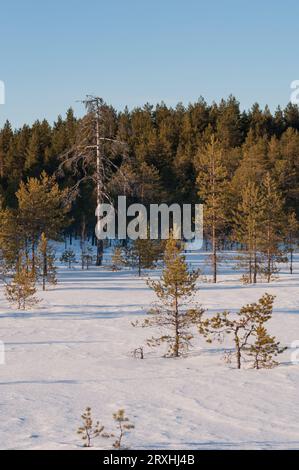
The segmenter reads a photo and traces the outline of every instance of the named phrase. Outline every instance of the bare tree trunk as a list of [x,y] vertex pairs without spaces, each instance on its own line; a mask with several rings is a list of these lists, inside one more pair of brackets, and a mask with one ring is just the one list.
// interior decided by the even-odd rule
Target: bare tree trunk
[[97,253],[96,264],[97,266],[101,266],[102,265],[103,257],[103,240],[99,240],[98,238],[97,243]]
[[268,223],[267,236],[267,244],[268,242],[267,250],[267,282],[270,283],[271,277],[271,248],[270,244],[271,240],[271,236],[269,224]]
[[32,251],[32,274],[35,275],[35,242],[33,238],[32,243],[31,249]]
[[28,274],[29,270],[29,255],[28,242],[26,238],[25,245],[25,250],[26,266],[26,271]]
[[254,268],[253,283],[256,284],[257,282],[257,254],[256,247],[255,245],[254,252]]
[[179,330],[178,311],[178,302],[177,295],[176,293],[175,304],[175,340],[174,355],[175,357],[179,357]]
[[251,285],[252,281],[252,251],[250,247],[249,258],[249,282]]
[[81,223],[80,243],[81,251],[81,269],[84,270],[85,264],[85,249],[86,231],[86,223],[85,216],[83,215]]
[[47,253],[43,253],[43,291],[47,290],[46,289],[46,285],[47,271]]
[[216,283],[217,281],[217,244],[216,235],[215,226],[213,223],[212,234],[212,257],[213,275],[213,282]]
[[[101,165],[100,144],[100,140],[99,121],[100,117],[99,112],[99,107],[97,107],[96,118],[96,185],[97,209],[101,202],[101,187],[103,183],[101,180]],[[97,249],[96,266],[101,266],[103,258],[103,240],[97,239]],[[100,219],[99,213],[97,210],[97,224]]]
[[241,353],[240,344],[238,336],[238,331],[236,331],[235,334],[235,338],[234,340],[236,348],[237,362],[237,368],[240,369],[241,369]]
[[270,283],[271,277],[271,258],[270,249],[268,249],[267,252],[267,282]]

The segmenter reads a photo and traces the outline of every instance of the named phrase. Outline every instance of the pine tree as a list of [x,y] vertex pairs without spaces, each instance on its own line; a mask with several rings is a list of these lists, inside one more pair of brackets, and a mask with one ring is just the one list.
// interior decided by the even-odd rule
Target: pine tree
[[0,250],[1,256],[7,268],[16,270],[16,266],[20,265],[22,258],[25,252],[27,265],[29,270],[29,256],[26,242],[27,240],[26,233],[22,224],[20,223],[18,211],[10,209],[5,209],[0,211]]
[[163,241],[153,240],[149,238],[143,239],[138,238],[129,245],[123,248],[123,257],[127,266],[138,269],[138,275],[141,276],[142,270],[147,269],[153,269],[158,261],[163,255],[164,245]]
[[249,304],[242,307],[237,314],[232,314],[228,311],[225,311],[218,314],[210,319],[205,320],[200,324],[199,331],[202,334],[206,337],[208,342],[211,342],[215,338],[222,342],[225,335],[232,335],[236,351],[237,368],[241,369],[243,355],[247,353],[249,346],[249,340],[255,332],[258,327],[262,325],[271,318],[274,300],[274,296],[270,295],[266,293],[258,302]]
[[88,247],[83,249],[81,254],[82,266],[83,271],[86,266],[87,271],[89,268],[92,264],[93,260],[93,251],[91,247]]
[[65,250],[60,258],[60,261],[68,266],[69,269],[71,269],[72,265],[76,262],[76,258],[75,254],[73,250]]
[[270,282],[272,278],[278,271],[277,264],[286,261],[281,246],[283,242],[283,230],[284,214],[283,199],[281,194],[278,189],[276,182],[272,179],[269,173],[267,173],[262,182],[263,204],[264,204],[263,219],[261,228],[263,231],[264,235],[261,239],[260,248],[264,258],[262,270],[263,274],[266,276],[267,282]]
[[35,129],[32,134],[28,147],[26,154],[25,167],[26,172],[34,173],[34,169],[36,171],[41,157],[40,152],[40,140],[39,133],[37,129]]
[[55,256],[53,248],[49,245],[48,241],[44,232],[43,231],[38,247],[38,262],[39,272],[41,276],[42,280],[43,290],[46,291],[46,282],[50,283],[55,285],[57,283],[56,274],[55,260]]
[[57,239],[62,229],[67,225],[65,216],[69,209],[67,197],[68,190],[60,190],[55,178],[47,176],[43,171],[40,178],[29,178],[26,183],[21,182],[20,187],[16,194],[19,206],[19,216],[20,222],[31,246],[31,260],[33,273],[35,272],[36,264],[36,245],[43,231],[48,239]]
[[124,260],[122,247],[118,246],[115,246],[113,250],[112,258],[111,259],[112,263],[111,266],[113,271],[117,271],[121,269],[121,267],[125,265],[125,260]]
[[179,357],[189,348],[193,335],[191,331],[192,326],[200,324],[203,313],[203,309],[196,305],[189,308],[187,307],[193,300],[196,289],[196,284],[199,274],[199,270],[189,272],[187,263],[181,249],[172,237],[167,242],[164,257],[164,268],[159,281],[148,280],[148,286],[153,289],[158,299],[157,302],[149,312],[149,318],[146,318],[142,324],[143,327],[158,327],[165,331],[164,335],[157,337],[153,337],[148,340],[148,345],[152,347],[167,343],[168,347],[167,356],[175,357]]
[[113,418],[117,425],[118,432],[118,436],[114,443],[113,442],[113,447],[116,449],[121,449],[122,447],[122,443],[125,433],[132,429],[134,429],[135,425],[130,422],[128,417],[126,417],[124,409],[120,409],[115,413],[113,414]]
[[14,135],[13,132],[10,122],[7,120],[4,125],[0,132],[0,177],[3,178],[6,172],[7,168],[7,156],[9,152],[9,150],[13,142]]
[[277,342],[275,337],[268,334],[266,328],[259,324],[255,330],[255,342],[249,347],[248,356],[252,357],[254,361],[253,367],[257,369],[266,368],[272,368],[278,365],[278,362],[272,358],[280,354],[288,348],[284,347],[280,347],[280,342]]
[[262,137],[270,135],[273,132],[274,126],[273,118],[269,108],[266,104],[264,110],[261,109],[258,103],[254,103],[249,113],[249,121],[250,129],[255,137]]
[[34,296],[36,293],[35,282],[34,275],[30,272],[27,271],[26,267],[21,267],[14,276],[12,281],[6,285],[5,290],[6,297],[9,302],[17,304],[18,309],[23,309],[29,308],[33,306],[38,303],[38,299]]
[[91,408],[87,407],[83,414],[81,416],[83,422],[81,426],[78,428],[77,432],[81,437],[84,442],[84,447],[91,447],[92,442],[94,438],[101,437],[110,437],[104,433],[104,426],[98,421],[94,424],[91,412]]
[[280,190],[281,190],[286,200],[286,207],[289,209],[297,209],[299,204],[299,149],[299,131],[289,127],[282,135],[276,146],[276,151],[271,161],[272,167],[271,173],[277,182]]
[[252,182],[248,182],[241,192],[242,199],[233,215],[234,227],[234,239],[240,243],[245,245],[246,249],[245,255],[241,253],[239,267],[245,268],[245,280],[249,283],[256,283],[260,265],[260,257],[258,252],[260,239],[263,235],[261,232],[264,208],[263,197],[257,185]]
[[227,192],[228,189],[227,174],[222,161],[222,150],[220,145],[213,134],[208,144],[198,154],[196,163],[198,171],[197,182],[199,189],[198,193],[204,203],[204,227],[208,236],[211,238],[212,246],[212,258],[213,282],[216,283],[217,279],[217,255],[219,234],[223,231],[225,224],[225,219]]
[[287,251],[289,254],[289,258],[290,274],[293,274],[293,257],[295,249],[295,248],[298,244],[299,224],[298,220],[297,220],[295,211],[291,211],[288,215],[287,220],[286,219],[284,230],[286,247]]
[[259,185],[261,182],[269,166],[268,157],[268,141],[266,136],[256,137],[252,129],[248,133],[245,141],[242,147],[242,158],[233,178],[232,183],[235,194],[238,195],[243,187],[250,182],[254,182]]
[[146,204],[152,203],[156,200],[159,200],[159,195],[161,198],[162,191],[160,175],[158,170],[152,165],[150,165],[145,162],[140,162],[136,168],[135,173],[136,177],[134,182],[130,182],[133,183],[133,196],[137,197],[141,204]]
[[218,107],[219,115],[217,121],[217,137],[222,143],[226,149],[236,147],[240,145],[242,141],[241,118],[239,103],[236,98],[230,95],[227,101],[222,99]]

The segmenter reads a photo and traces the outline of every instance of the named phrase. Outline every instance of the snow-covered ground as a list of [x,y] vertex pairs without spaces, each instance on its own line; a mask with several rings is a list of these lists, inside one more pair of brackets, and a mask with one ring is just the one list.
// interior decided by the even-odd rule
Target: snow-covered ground
[[[135,428],[126,439],[126,444],[133,448],[162,449],[216,449],[242,448],[253,449],[288,448],[299,449],[299,365],[290,360],[296,356],[295,345],[280,356],[281,366],[271,370],[236,369],[223,361],[223,349],[232,345],[215,343],[210,345],[197,335],[194,340],[194,347],[185,359],[163,359],[163,350],[150,350],[145,346],[145,360],[132,358],[131,351],[144,343],[144,339],[153,333],[148,329],[134,328],[130,323],[145,314],[146,309],[154,298],[143,278],[139,279],[130,271],[112,272],[106,267],[82,271],[78,265],[72,270],[60,267],[58,285],[43,293],[39,290],[40,306],[23,313],[8,305],[1,286],[0,299],[0,340],[5,343],[6,360],[4,365],[0,365],[0,449],[55,449],[80,448],[81,442],[76,433],[82,411],[89,405],[95,417],[105,424],[107,431],[115,430],[111,414],[122,407],[135,424]],[[245,303],[255,301],[265,292],[276,295],[274,314],[268,328],[286,347],[299,338],[299,274],[289,275],[285,266],[282,270],[279,280],[268,285],[243,286],[231,262],[222,264],[218,285],[200,281],[197,299],[211,312],[227,309],[236,310]],[[206,254],[193,254],[187,256],[194,265],[200,264],[205,272]],[[109,448],[111,441],[103,440],[98,447]],[[296,256],[295,273],[299,272],[299,257]]]

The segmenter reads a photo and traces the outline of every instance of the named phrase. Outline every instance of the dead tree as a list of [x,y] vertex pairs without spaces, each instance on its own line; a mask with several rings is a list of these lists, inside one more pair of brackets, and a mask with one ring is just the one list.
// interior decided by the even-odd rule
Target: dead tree
[[[102,98],[94,96],[87,95],[85,100],[82,101],[86,109],[86,114],[79,123],[74,146],[61,156],[61,164],[59,165],[58,174],[62,177],[66,171],[70,171],[75,180],[71,193],[72,201],[76,198],[79,193],[80,186],[85,182],[92,182],[95,188],[96,194],[96,207],[105,202],[112,203],[110,193],[108,188],[108,184],[112,174],[119,169],[112,159],[117,156],[125,157],[127,148],[126,144],[114,138],[116,131],[115,119],[113,108],[105,103]],[[102,265],[103,251],[103,240],[97,239],[97,249],[96,266]],[[97,210],[96,212],[97,222],[99,222],[100,217]]]

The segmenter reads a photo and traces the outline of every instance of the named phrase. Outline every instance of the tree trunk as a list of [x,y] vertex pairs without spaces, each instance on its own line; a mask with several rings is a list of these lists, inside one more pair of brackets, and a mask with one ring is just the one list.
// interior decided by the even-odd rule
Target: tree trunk
[[252,252],[250,248],[249,257],[249,282],[251,285],[252,281]]
[[270,283],[271,277],[271,249],[270,245],[271,239],[270,228],[268,224],[267,237],[268,246],[267,249],[267,282]]
[[47,253],[44,253],[43,256],[43,291],[47,290],[46,289],[46,285],[47,271]]
[[178,311],[178,302],[177,295],[176,293],[175,304],[175,340],[174,355],[175,357],[179,357],[179,330]]
[[33,239],[32,244],[32,248],[31,246],[32,250],[32,274],[35,275],[35,242]]
[[26,272],[29,273],[29,267],[30,263],[29,258],[29,253],[28,242],[26,238],[25,245],[25,250],[26,266]]
[[212,234],[212,257],[213,275],[213,282],[216,283],[217,281],[217,242],[216,238],[215,225],[213,225]]
[[241,369],[241,353],[239,347],[237,349],[237,368],[240,369]]
[[256,284],[257,282],[257,253],[255,248],[254,255],[254,268],[253,283]]
[[267,257],[267,282],[270,283],[271,277],[271,258],[270,251],[268,248]]
[[102,265],[103,255],[103,240],[97,239],[97,251],[96,266],[100,266]]
[[240,369],[241,369],[241,353],[240,344],[238,336],[238,331],[236,331],[235,334],[235,344],[236,348],[237,362],[237,368]]

